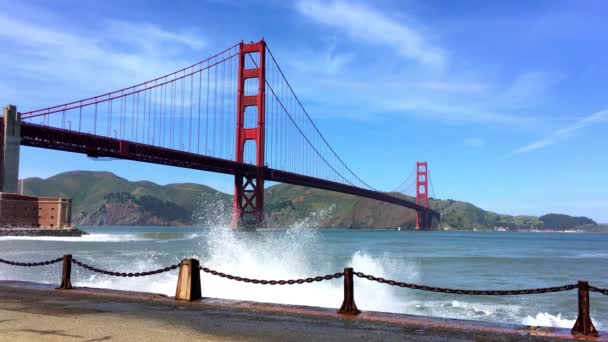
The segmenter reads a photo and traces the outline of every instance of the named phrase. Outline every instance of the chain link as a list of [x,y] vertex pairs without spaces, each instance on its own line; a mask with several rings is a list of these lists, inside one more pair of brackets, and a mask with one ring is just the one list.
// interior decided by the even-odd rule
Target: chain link
[[557,292],[571,290],[577,288],[578,284],[571,284],[557,287],[537,288],[533,289],[511,290],[474,290],[456,289],[436,287],[415,284],[390,280],[365,274],[361,272],[357,272],[353,273],[358,277],[394,286],[433,292],[456,294],[479,295],[518,295],[533,294]]
[[31,267],[44,266],[53,264],[62,261],[63,257],[59,257],[59,258],[46,261],[38,262],[20,262],[2,259],[0,259],[0,263],[2,263],[14,266]]
[[311,277],[298,279],[282,280],[268,280],[247,278],[228,274],[210,269],[206,267],[200,266],[200,270],[207,273],[224,278],[241,282],[257,284],[268,285],[290,285],[308,283],[318,282],[328,280],[337,279],[343,276],[345,272],[340,272],[332,274],[321,276]]
[[608,295],[608,288],[601,288],[593,286],[590,285],[589,288],[591,291],[600,293],[606,295]]
[[72,259],[73,263],[79,266],[94,272],[112,276],[123,277],[140,277],[153,275],[162,273],[170,271],[179,268],[180,264],[171,265],[166,267],[151,271],[143,272],[136,272],[130,273],[120,272],[116,272],[100,269],[90,265],[84,263],[76,259]]

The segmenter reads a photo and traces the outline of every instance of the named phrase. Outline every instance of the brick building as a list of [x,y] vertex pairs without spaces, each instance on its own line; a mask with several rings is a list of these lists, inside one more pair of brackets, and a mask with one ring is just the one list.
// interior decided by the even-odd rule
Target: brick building
[[0,192],[0,228],[5,227],[32,228],[71,228],[71,211],[72,206],[71,199],[67,198],[26,196],[13,193],[4,193]]

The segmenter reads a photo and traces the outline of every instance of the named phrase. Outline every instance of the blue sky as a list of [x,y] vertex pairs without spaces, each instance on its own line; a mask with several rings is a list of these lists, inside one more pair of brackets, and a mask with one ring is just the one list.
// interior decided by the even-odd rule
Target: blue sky
[[[0,1],[0,42],[2,46],[0,78],[0,103],[15,103],[21,111],[66,102],[137,83],[189,65],[241,40],[251,41],[265,38],[317,125],[346,162],[372,186],[390,191],[408,175],[416,160],[428,160],[436,197],[466,200],[486,209],[513,214],[540,214],[556,212],[587,216],[608,223],[608,137],[608,98],[606,94],[608,75],[608,25],[604,25],[608,3],[601,1],[465,2],[425,1],[199,1],[170,3],[165,1],[99,2],[77,1]],[[109,170],[131,180],[148,179],[159,183],[186,182],[205,183],[230,193],[232,177],[208,173],[121,161],[92,161],[80,155],[22,148],[21,177],[46,177],[69,169]]]

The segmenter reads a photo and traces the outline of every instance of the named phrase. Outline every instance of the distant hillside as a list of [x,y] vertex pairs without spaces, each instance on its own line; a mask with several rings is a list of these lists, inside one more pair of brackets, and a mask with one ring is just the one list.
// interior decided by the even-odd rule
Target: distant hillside
[[516,216],[499,214],[481,209],[468,202],[457,201],[449,199],[450,200],[431,200],[430,205],[433,209],[438,210],[442,215],[443,224],[448,227],[456,229],[469,229],[473,228],[484,229],[490,229],[496,227],[507,227],[511,229],[532,228],[543,228],[545,223],[537,217],[520,215]]
[[586,217],[572,217],[567,215],[559,214],[547,214],[540,217],[539,219],[544,222],[544,227],[560,230],[570,229],[581,226],[588,225],[596,225],[596,222]]
[[[200,205],[204,203],[220,203],[219,206],[225,206],[230,203],[232,196],[220,192],[207,186],[189,183],[170,184],[163,186],[147,181],[140,181],[132,182],[108,172],[72,171],[56,175],[46,179],[36,178],[29,178],[24,181],[24,193],[40,196],[60,196],[72,198],[73,202],[73,222],[79,225],[160,225],[166,224],[177,225],[188,225],[193,223],[195,219],[206,220],[205,213],[201,218]],[[163,210],[180,215],[163,214]]]
[[283,226],[301,222],[320,227],[361,228],[374,228],[415,227],[415,212],[409,209],[387,203],[359,197],[317,189],[284,184],[279,184],[266,189],[265,195],[266,203],[265,207],[268,224]]
[[[73,221],[79,225],[158,225],[225,224],[230,221],[232,206],[232,196],[203,185],[189,183],[161,185],[146,181],[131,182],[108,172],[73,171],[59,174],[47,179],[29,178],[24,181],[24,193],[41,196],[60,196],[73,198]],[[391,204],[334,192],[285,184],[280,184],[265,189],[265,212],[267,225],[283,227],[301,223],[309,226],[351,228],[414,228],[416,215],[414,211]],[[511,229],[546,228],[561,230],[582,227],[586,230],[603,230],[594,221],[584,217],[574,217],[558,214],[548,214],[540,217],[503,215],[481,209],[469,203],[455,200],[430,200],[430,206],[442,214],[442,226],[454,229],[491,229],[495,227],[507,227]],[[400,194],[393,194],[404,198],[408,198]]]
[[[416,215],[414,211],[395,205],[349,195],[320,190],[284,184],[280,184],[267,189],[265,195],[266,203],[266,214],[274,224],[283,225],[298,222],[304,219],[314,219],[321,227],[368,228],[392,228],[396,227],[411,228],[415,226]],[[442,216],[442,226],[454,229],[491,229],[495,227],[508,227],[512,229],[527,228],[543,228],[544,224],[538,217],[530,216],[519,216],[503,215],[484,210],[466,202],[451,200],[440,200],[430,199],[430,207],[440,212]],[[395,192],[393,195],[414,201],[414,199]],[[310,213],[317,213],[316,217],[310,218]]]

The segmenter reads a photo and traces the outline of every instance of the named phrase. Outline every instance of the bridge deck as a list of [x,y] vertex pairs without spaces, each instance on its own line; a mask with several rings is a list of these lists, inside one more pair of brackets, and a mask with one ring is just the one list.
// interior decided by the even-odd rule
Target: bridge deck
[[262,171],[266,180],[279,182],[339,192],[386,202],[405,207],[421,212],[428,211],[431,216],[439,219],[439,213],[402,198],[397,197],[390,194],[357,187],[340,183],[279,170],[266,167],[260,168],[254,165],[182,151],[106,137],[40,125],[21,122],[21,144],[25,146],[36,147],[85,154],[92,157],[106,157],[159,164],[236,175],[236,174],[253,176]]

